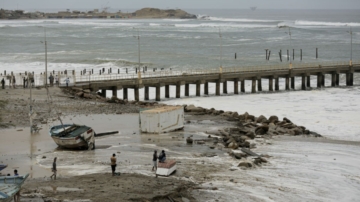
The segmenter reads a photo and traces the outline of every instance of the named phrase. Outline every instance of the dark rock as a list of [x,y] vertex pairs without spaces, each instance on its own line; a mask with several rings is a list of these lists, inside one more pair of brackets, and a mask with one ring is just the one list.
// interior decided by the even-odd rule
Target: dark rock
[[268,121],[266,117],[262,115],[260,115],[256,120],[257,123],[261,123],[266,122]]
[[268,120],[269,120],[270,123],[275,123],[279,121],[278,117],[276,116],[270,116]]
[[266,134],[269,129],[270,128],[266,125],[261,125],[263,126],[258,126],[255,130],[255,134],[258,135],[262,135]]
[[283,120],[284,121],[288,123],[292,123],[288,118],[284,117]]
[[238,167],[242,167],[249,168],[253,167],[253,164],[251,162],[247,161],[243,161],[239,163],[238,166]]
[[189,144],[193,144],[193,139],[191,137],[187,137],[186,140],[187,143]]
[[247,133],[246,136],[252,139],[256,138],[254,137],[256,136],[254,132],[251,131]]

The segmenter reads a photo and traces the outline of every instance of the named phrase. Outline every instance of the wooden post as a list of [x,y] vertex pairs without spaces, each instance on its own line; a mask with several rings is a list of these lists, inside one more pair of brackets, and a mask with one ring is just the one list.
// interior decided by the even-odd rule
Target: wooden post
[[235,79],[234,82],[234,94],[239,94],[239,84],[238,79]]
[[253,78],[252,81],[252,92],[251,90],[252,93],[256,93],[256,78]]
[[321,73],[318,73],[317,78],[317,87],[320,88],[321,88],[322,81],[321,80],[322,78],[320,77],[322,77]]
[[139,101],[139,89],[140,88],[136,87],[134,89],[134,96],[136,101]]
[[318,59],[318,48],[316,48],[316,59]]
[[220,96],[220,82],[218,79],[216,82],[216,95],[219,96]]
[[289,86],[290,78],[291,77],[287,76],[285,81],[286,85],[286,90],[290,90],[290,84]]
[[354,73],[350,73],[350,86],[353,86],[353,81]]
[[304,74],[302,77],[302,84],[301,82],[302,85],[301,86],[302,90],[306,90],[306,77]]
[[265,49],[266,53],[266,60],[268,60],[268,49]]
[[191,84],[185,84],[185,96],[189,96],[189,85]]
[[228,93],[227,88],[227,81],[224,81],[223,84],[223,93],[226,94]]
[[277,78],[279,77],[275,78],[275,91],[279,91],[279,78]]
[[176,85],[176,98],[180,98],[181,96],[181,83],[178,82]]
[[273,77],[270,77],[269,80],[269,91],[273,91]]
[[271,50],[269,50],[268,60],[270,60]]
[[112,95],[113,97],[117,97],[117,87],[115,86],[113,87],[112,88]]
[[106,90],[104,89],[101,90],[101,95],[102,97],[106,97]]
[[300,49],[300,61],[302,61],[302,49]]
[[311,77],[309,76],[307,76],[307,87],[309,87],[310,89],[311,85]]
[[282,61],[282,51],[280,49],[279,56],[281,63]]
[[123,99],[125,100],[126,99],[127,101],[128,97],[128,88],[123,88]]
[[340,79],[339,74],[336,74],[336,86],[339,86]]
[[145,100],[149,100],[149,87],[147,86],[145,86],[144,91],[145,91],[144,94],[144,98]]
[[336,73],[334,72],[330,75],[332,76],[331,79],[331,86],[334,87],[336,86]]
[[165,98],[170,98],[170,86],[169,85],[165,85]]
[[325,85],[325,74],[322,74],[321,81],[321,86],[324,87]]
[[289,50],[287,50],[287,61],[289,61]]
[[208,92],[209,86],[208,88],[209,82],[205,82],[204,87],[204,94],[207,95],[209,94],[209,90]]
[[201,81],[198,81],[196,84],[196,96],[201,96]]
[[295,49],[293,49],[293,62],[295,59],[294,60],[295,57]]
[[120,74],[120,69],[118,69],[118,74]]
[[295,89],[295,77],[291,77],[291,88],[294,89]]
[[258,90],[259,92],[262,91],[262,83],[261,78],[259,78],[257,84],[258,82]]
[[245,93],[245,81],[243,78],[241,81],[241,92],[244,93]]
[[157,85],[156,88],[156,101],[161,101],[161,98],[160,100],[161,96],[161,89],[160,85]]

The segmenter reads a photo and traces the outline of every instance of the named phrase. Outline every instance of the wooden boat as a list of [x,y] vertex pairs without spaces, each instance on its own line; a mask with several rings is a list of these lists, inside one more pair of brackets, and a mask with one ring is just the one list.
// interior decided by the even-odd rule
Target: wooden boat
[[165,162],[164,163],[160,163],[159,161],[158,166],[156,172],[156,178],[158,175],[163,176],[168,176],[175,172],[176,170],[176,161],[174,160],[165,160]]
[[50,135],[58,146],[65,148],[71,149],[80,148],[86,148],[90,150],[91,148],[91,150],[95,149],[95,134],[94,130],[90,127],[84,125],[68,124],[63,124],[65,125],[60,125],[54,126],[49,130]]
[[10,202],[13,198],[14,195],[20,191],[22,185],[25,181],[29,175],[30,174],[25,174],[27,175],[19,176],[6,176],[0,177],[0,202]]
[[6,168],[8,166],[6,165],[0,164],[0,171]]

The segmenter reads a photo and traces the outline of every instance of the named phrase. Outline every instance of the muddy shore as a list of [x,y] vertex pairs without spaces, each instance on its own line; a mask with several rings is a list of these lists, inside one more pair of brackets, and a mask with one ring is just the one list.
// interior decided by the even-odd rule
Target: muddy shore
[[[306,145],[312,143],[351,146],[357,147],[360,145],[347,142],[331,141],[325,139],[305,136],[276,136],[272,139],[262,138],[252,139],[256,146],[251,150],[268,157],[267,162],[250,167],[239,167],[238,164],[244,159],[238,159],[231,155],[236,150],[228,147],[226,142],[220,142],[227,134],[214,134],[213,131],[222,131],[227,128],[234,128],[239,127],[239,121],[233,119],[234,114],[225,112],[223,116],[205,112],[193,112],[201,109],[193,107],[185,116],[186,124],[184,130],[159,135],[153,134],[143,134],[139,131],[138,122],[138,109],[144,107],[134,104],[119,104],[102,102],[94,100],[78,99],[64,93],[55,88],[51,90],[54,103],[61,108],[64,122],[82,122],[93,126],[95,131],[114,130],[119,130],[120,134],[96,139],[97,150],[91,151],[84,151],[65,150],[58,148],[47,133],[49,125],[58,124],[58,120],[46,119],[46,112],[42,118],[44,123],[38,122],[43,129],[36,135],[29,136],[27,124],[27,106],[21,106],[16,103],[20,100],[25,104],[27,95],[23,89],[0,91],[7,101],[5,122],[15,124],[15,128],[9,124],[7,129],[2,129],[0,148],[0,163],[5,163],[9,166],[2,174],[11,173],[14,168],[20,170],[20,174],[30,173],[30,177],[24,185],[21,193],[23,201],[120,201],[176,201],[235,201],[240,195],[246,201],[264,201],[261,195],[257,198],[258,189],[270,188],[274,198],[284,196],[278,191],[286,189],[273,184],[272,180],[282,176],[274,176],[269,179],[260,176],[267,170],[272,172],[282,160],[275,155],[268,155],[268,148],[272,148],[272,153],[276,153],[272,147],[278,143],[285,145],[289,142],[293,144]],[[165,149],[169,158],[177,161],[177,173],[167,178],[160,177],[156,179],[151,169],[151,156],[154,149],[160,150]],[[118,157],[118,172],[123,174],[112,178],[109,166],[109,157],[112,153],[116,153]],[[37,94],[37,110],[46,109],[46,92],[41,90],[34,90]],[[58,157],[58,177],[56,181],[50,179],[52,158]],[[194,144],[188,145],[185,140],[190,137],[194,140]],[[297,189],[287,189],[297,195]],[[21,112],[22,116],[12,115]]]

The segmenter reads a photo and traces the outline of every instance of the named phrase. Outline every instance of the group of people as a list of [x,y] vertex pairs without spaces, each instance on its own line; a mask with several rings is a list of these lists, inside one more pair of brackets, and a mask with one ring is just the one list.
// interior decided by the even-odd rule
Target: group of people
[[55,77],[51,74],[50,73],[49,80],[50,86],[54,86],[54,80],[56,84],[56,86],[59,86],[59,79],[57,75]]
[[[34,86],[34,78],[32,77],[23,77],[23,88],[28,88],[29,86],[29,81],[31,85]],[[8,81],[9,79],[9,87],[12,88],[16,88],[16,80],[15,76],[12,76],[7,79]],[[2,78],[0,84],[1,82],[1,88],[4,89],[5,89],[5,83],[6,85],[5,78]]]
[[[160,155],[157,154],[157,150],[155,150],[153,156],[153,166],[152,171],[156,171],[157,169],[157,161],[159,161],[159,163],[164,163],[166,159],[166,154],[164,150],[161,151]],[[110,159],[111,165],[112,175],[114,176],[119,174],[114,171],[116,171],[117,161],[116,154],[114,153],[111,157]]]

